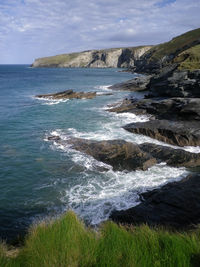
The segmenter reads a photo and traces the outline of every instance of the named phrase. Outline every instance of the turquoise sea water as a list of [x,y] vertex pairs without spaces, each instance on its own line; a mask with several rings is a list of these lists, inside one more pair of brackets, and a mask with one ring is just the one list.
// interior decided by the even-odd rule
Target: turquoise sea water
[[[133,78],[133,74],[121,72],[117,69],[31,69],[26,65],[0,65],[0,238],[6,238],[11,239],[24,232],[28,225],[47,216],[56,216],[68,209],[72,209],[89,223],[96,224],[107,219],[113,209],[119,209],[128,208],[139,203],[138,193],[161,185],[172,179],[178,179],[187,173],[184,168],[171,168],[163,164],[157,165],[146,171],[128,172],[114,172],[111,167],[106,172],[100,168],[103,164],[84,154],[76,151],[67,146],[63,146],[47,141],[47,136],[52,134],[59,135],[64,139],[70,136],[80,137],[97,140],[112,139],[120,139],[140,143],[147,141],[154,141],[147,137],[131,134],[120,127],[130,122],[147,120],[149,118],[126,113],[122,114],[114,114],[106,111],[106,106],[122,99],[131,93],[125,92],[115,92],[110,96],[99,96],[91,100],[79,100],[57,101],[36,99],[34,95],[72,89],[79,91],[87,91],[110,92],[107,86]],[[144,94],[133,93],[134,97],[142,98]]]

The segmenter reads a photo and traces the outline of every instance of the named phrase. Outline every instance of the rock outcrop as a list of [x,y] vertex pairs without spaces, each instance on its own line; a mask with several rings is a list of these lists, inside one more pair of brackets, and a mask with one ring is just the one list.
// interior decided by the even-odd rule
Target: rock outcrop
[[148,89],[150,93],[151,97],[158,97],[156,96],[163,97],[191,97],[195,98],[195,97],[199,98],[200,96],[200,70],[196,70],[192,71],[185,70],[179,71],[181,70],[173,70],[173,67],[172,70],[171,70],[167,72],[162,70],[159,75],[152,77],[146,89]]
[[186,167],[196,167],[200,166],[200,154],[192,153],[185,151],[181,149],[175,149],[170,147],[158,145],[153,144],[149,143],[140,144],[132,143],[121,140],[96,141],[78,138],[68,138],[67,140],[63,140],[58,136],[49,136],[48,139],[50,141],[54,141],[63,144],[71,144],[73,149],[83,152],[93,157],[98,160],[110,165],[116,170],[135,170],[140,169],[145,170],[154,165],[161,162],[166,162],[169,166]]
[[142,203],[135,207],[122,211],[115,211],[111,214],[110,218],[118,223],[129,224],[137,224],[146,223],[152,226],[162,225],[171,228],[180,229],[184,229],[188,228],[200,223],[200,174],[195,174],[189,176],[178,182],[170,183],[162,187],[146,193],[141,194],[141,199]]
[[109,87],[109,89],[119,90],[126,91],[143,91],[147,90],[147,85],[148,85],[150,81],[151,75],[146,76],[146,75],[144,76],[140,76],[135,78],[122,83],[115,84]]
[[114,112],[119,113],[128,112],[136,114],[150,114],[157,119],[180,120],[200,120],[200,98],[167,98],[163,99],[159,98],[150,98],[138,100],[132,98],[128,98],[123,100],[122,102],[111,105],[108,110],[110,112]]
[[75,92],[72,90],[68,90],[64,91],[50,94],[45,94],[37,95],[34,97],[40,98],[44,98],[56,100],[59,99],[74,99],[72,98],[79,99],[92,99],[97,96],[103,95],[113,95],[109,93],[99,94],[101,95],[99,95],[95,92]]
[[41,58],[36,59],[31,66],[34,67],[73,67],[106,68],[113,68],[111,67],[118,68],[116,67],[125,68],[134,67],[135,61],[139,59],[145,52],[149,50],[152,46],[139,46],[141,47],[119,48],[115,48],[100,50],[93,50],[76,53],[66,54],[49,57]]
[[191,121],[180,121],[158,120],[150,120],[152,121],[133,123],[129,124],[123,127],[126,129],[126,130],[133,133],[145,135],[158,140],[174,145],[179,146],[199,146],[200,144],[200,125],[198,121],[197,122]]
[[200,166],[200,154],[198,153],[191,153],[186,151],[182,149],[175,149],[171,147],[158,145],[150,143],[144,143],[140,145],[139,144],[140,149],[148,153],[153,157],[156,158],[157,162],[165,162],[167,165],[175,167],[186,167],[191,168],[195,167]]
[[121,140],[94,141],[85,139],[77,138],[71,138],[66,141],[60,140],[59,142],[59,137],[51,137],[50,135],[49,140],[57,141],[58,142],[71,144],[73,149],[83,152],[95,158],[96,160],[101,161],[112,166],[114,170],[126,170],[130,171],[135,170],[145,170],[152,166],[156,164],[156,159],[151,156],[146,152],[142,151],[137,144],[135,144]]

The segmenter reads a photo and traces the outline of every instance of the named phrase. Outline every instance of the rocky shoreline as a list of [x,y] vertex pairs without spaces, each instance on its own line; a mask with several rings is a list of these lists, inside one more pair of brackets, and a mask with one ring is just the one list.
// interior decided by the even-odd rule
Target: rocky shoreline
[[[151,143],[135,144],[121,140],[91,141],[78,138],[70,138],[64,141],[57,136],[49,136],[49,141],[59,142],[57,143],[67,142],[75,149],[91,156],[96,159],[112,166],[114,170],[123,170],[127,171],[138,170],[146,170],[157,163],[164,162],[170,166],[192,168],[198,168],[200,165],[200,153],[193,153],[186,151],[185,147],[196,146],[200,146],[200,59],[199,55],[200,47],[200,29],[196,29],[174,38],[170,41],[153,47],[149,49],[138,57],[134,59],[134,64],[128,64],[129,71],[139,73],[138,77],[128,81],[110,86],[110,89],[134,92],[146,92],[145,98],[139,100],[130,96],[119,103],[109,105],[107,111],[119,113],[129,112],[138,115],[148,115],[149,121],[143,122],[131,123],[122,127],[126,130],[132,133],[147,136],[166,143],[162,145],[156,145]],[[150,225],[162,225],[178,229],[184,229],[200,222],[200,175],[198,171],[188,176],[181,181],[168,184],[162,187],[141,195],[141,204],[128,210],[120,211],[114,211],[109,218],[116,222],[121,223],[133,224],[146,223]],[[57,94],[53,95],[48,95],[45,97],[60,97]],[[96,96],[94,92],[87,98],[92,98]],[[69,98],[76,93],[70,91]],[[88,94],[83,92],[80,98],[84,95]]]
[[[184,167],[189,170],[200,167],[200,153],[192,153],[184,150],[184,146],[200,146],[200,98],[198,98],[198,89],[200,93],[200,71],[191,72],[185,76],[186,71],[180,71],[177,76],[177,69],[173,74],[170,67],[170,77],[173,77],[173,85],[178,84],[176,90],[171,87],[167,89],[165,86],[161,93],[154,93],[154,88],[157,88],[160,83],[154,75],[140,76],[132,80],[126,82],[111,86],[110,89],[132,91],[141,91],[146,90],[148,94],[142,99],[127,98],[119,103],[110,105],[107,111],[121,113],[126,112],[130,112],[138,115],[145,114],[149,116],[149,121],[127,124],[123,128],[128,131],[137,134],[142,134],[163,142],[180,147],[180,149],[164,145],[158,145],[151,143],[136,144],[120,140],[94,141],[78,138],[70,138],[63,140],[58,136],[49,136],[47,140],[63,144],[68,144],[74,149],[80,151],[89,155],[100,161],[112,166],[114,170],[126,171],[145,170],[158,163],[165,162],[167,165],[175,167]],[[161,225],[177,229],[184,229],[194,227],[194,225],[200,223],[200,175],[198,172],[185,178],[178,182],[173,182],[152,191],[140,195],[141,202],[138,206],[122,211],[113,211],[110,217],[114,222],[129,224],[135,224],[146,223],[150,225]],[[186,87],[179,85],[180,77],[185,77],[184,83]],[[166,73],[166,69],[164,69],[165,79],[168,79]],[[109,169],[104,168],[99,171],[106,171]],[[176,93],[182,91],[182,96]],[[163,76],[162,69],[159,76]],[[190,77],[196,77],[196,79],[190,79]],[[170,86],[172,86],[172,80],[170,80]],[[59,96],[59,94],[55,94],[55,97]],[[153,83],[155,87],[151,88]]]

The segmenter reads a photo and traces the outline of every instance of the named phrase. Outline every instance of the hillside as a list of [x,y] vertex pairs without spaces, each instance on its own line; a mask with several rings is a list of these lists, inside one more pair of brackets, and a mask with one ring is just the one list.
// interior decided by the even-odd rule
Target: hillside
[[200,28],[192,30],[172,39],[171,41],[161,44],[154,46],[143,55],[142,56],[139,61],[136,62],[137,71],[151,72],[155,72],[159,69],[169,64],[178,64],[179,69],[190,69],[188,70],[200,69]]
[[78,53],[65,54],[48,57],[40,58],[36,59],[32,65],[32,67],[87,67],[94,68],[125,67],[134,67],[135,61],[139,59],[145,52],[149,50],[152,46],[138,46],[140,47],[119,48],[115,48],[100,50],[95,50],[85,51]]

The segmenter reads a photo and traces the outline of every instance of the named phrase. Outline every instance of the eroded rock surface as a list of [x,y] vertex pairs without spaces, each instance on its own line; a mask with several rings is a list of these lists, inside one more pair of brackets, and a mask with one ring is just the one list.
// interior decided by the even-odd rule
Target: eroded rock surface
[[158,140],[174,145],[181,146],[199,146],[200,144],[200,123],[197,121],[179,121],[159,120],[153,120],[145,122],[133,123],[123,126],[126,130],[133,133],[145,135]]
[[146,223],[153,226],[158,225],[163,225],[171,228],[180,229],[184,229],[200,223],[200,175],[198,174],[189,175],[189,176],[178,182],[170,183],[162,187],[146,193],[141,194],[142,203],[135,207],[122,211],[115,211],[111,214],[110,218],[118,223],[133,224],[137,224]]

